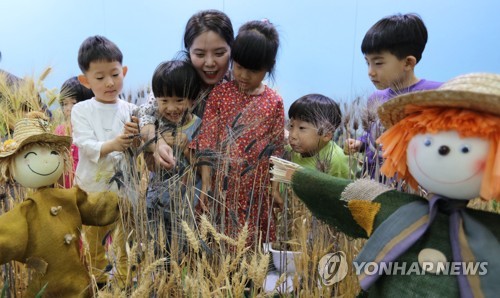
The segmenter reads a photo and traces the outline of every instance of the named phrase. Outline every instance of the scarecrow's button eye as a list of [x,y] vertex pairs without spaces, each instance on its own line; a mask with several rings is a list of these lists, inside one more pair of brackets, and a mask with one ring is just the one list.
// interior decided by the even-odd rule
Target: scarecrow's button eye
[[461,152],[465,154],[470,152],[470,150],[469,146],[465,145],[463,146],[462,146],[460,150],[461,150]]
[[56,151],[51,151],[51,154],[54,155],[58,155],[60,154]]
[[432,142],[431,138],[426,138],[424,141],[424,145],[428,147],[431,146]]

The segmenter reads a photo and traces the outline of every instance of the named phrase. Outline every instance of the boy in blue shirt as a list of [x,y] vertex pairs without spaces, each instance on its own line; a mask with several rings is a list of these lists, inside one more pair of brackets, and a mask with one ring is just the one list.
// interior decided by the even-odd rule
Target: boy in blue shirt
[[[415,14],[396,14],[381,19],[368,30],[362,42],[361,49],[368,66],[368,76],[377,89],[368,99],[368,111],[375,111],[379,105],[398,95],[418,91],[434,89],[438,88],[442,83],[417,78],[414,71],[415,67],[420,60],[428,39],[427,29],[421,18]],[[372,178],[378,179],[382,159],[374,140],[382,133],[383,127],[376,121],[368,128],[360,139],[346,139],[346,146],[349,153],[360,152],[366,152],[365,164],[364,169]]]
[[[167,255],[172,247],[172,235],[177,235],[182,232],[180,222],[192,218],[190,211],[196,207],[201,186],[201,179],[196,173],[190,169],[190,158],[191,150],[187,147],[201,124],[201,119],[192,112],[194,104],[199,96],[202,86],[202,82],[194,67],[188,61],[178,60],[173,60],[159,64],[155,71],[152,80],[152,90],[157,104],[146,103],[139,108],[139,115],[154,115],[156,120],[154,135],[143,135],[145,143],[154,138],[163,139],[173,150],[176,161],[176,167],[170,171],[156,165],[153,155],[157,149],[154,143],[146,147],[145,157],[150,173],[147,193],[146,197],[148,220],[150,224],[150,232],[155,241],[155,249],[159,256]],[[161,230],[159,224],[163,222],[166,241],[165,245],[158,241],[163,238],[160,234]],[[140,125],[145,125],[141,121]]]

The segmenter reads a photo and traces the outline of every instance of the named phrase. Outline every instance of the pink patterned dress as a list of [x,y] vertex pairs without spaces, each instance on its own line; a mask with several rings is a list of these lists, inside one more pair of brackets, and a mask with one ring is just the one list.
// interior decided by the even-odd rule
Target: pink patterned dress
[[272,195],[269,171],[269,155],[282,155],[284,142],[284,108],[282,98],[274,91],[266,86],[264,91],[258,95],[249,95],[239,91],[236,83],[232,81],[218,86],[213,89],[208,99],[200,133],[197,138],[191,145],[203,157],[212,154],[213,174],[212,190],[215,198],[212,202],[219,212],[221,226],[227,234],[233,237],[237,237],[239,232],[247,221],[249,225],[249,234],[248,243],[265,242],[275,240],[275,228],[272,212]]

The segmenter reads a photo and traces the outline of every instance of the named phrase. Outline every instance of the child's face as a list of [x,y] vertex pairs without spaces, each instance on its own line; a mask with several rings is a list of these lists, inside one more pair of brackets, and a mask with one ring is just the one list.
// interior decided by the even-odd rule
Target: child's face
[[107,104],[116,103],[120,93],[122,92],[123,84],[123,80],[127,72],[127,68],[122,66],[120,62],[116,61],[111,62],[105,61],[94,61],[96,62],[91,62],[88,70],[84,75],[79,77],[82,84],[93,91],[96,101]]
[[407,66],[406,59],[399,60],[399,59],[388,51],[384,51],[380,53],[366,54],[365,58],[368,68],[368,76],[377,89],[382,90],[388,88],[390,88],[395,91],[408,86],[402,86],[405,81]]
[[237,83],[239,88],[246,93],[251,94],[258,90],[267,72],[266,70],[260,70],[256,71],[247,69],[235,62],[233,62],[233,74],[234,78]]
[[[157,100],[158,106],[158,110],[161,116],[165,119],[172,123],[180,124],[184,114],[188,109],[192,107],[192,101],[187,98],[182,98],[173,96],[171,97],[158,97]],[[190,120],[190,115],[187,115],[186,120]]]
[[192,64],[206,85],[214,85],[221,81],[229,68],[230,52],[230,47],[220,35],[212,31],[208,31],[201,34],[195,38],[192,45],[189,50],[189,54],[191,59]]
[[71,111],[73,107],[77,102],[76,98],[74,97],[68,97],[64,99],[63,98],[61,105],[61,106],[65,119],[69,120],[71,115]]
[[324,146],[331,138],[331,134],[327,133],[320,135],[317,127],[311,123],[296,119],[292,118],[289,123],[288,127],[289,133],[288,141],[294,152],[300,153],[303,157],[312,156],[320,151]]

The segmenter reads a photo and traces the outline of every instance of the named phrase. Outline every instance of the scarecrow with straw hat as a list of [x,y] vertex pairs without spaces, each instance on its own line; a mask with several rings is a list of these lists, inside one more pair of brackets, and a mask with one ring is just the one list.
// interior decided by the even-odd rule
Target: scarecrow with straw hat
[[360,179],[356,181],[343,180],[273,158],[274,167],[271,171],[276,181],[291,182],[296,194],[316,216],[351,236],[369,238],[354,262],[361,287],[371,297],[496,297],[500,291],[500,214],[467,208],[468,201],[477,197],[487,200],[500,200],[500,74],[475,73],[456,77],[435,90],[412,93],[399,96],[381,105],[378,110],[381,121],[387,129],[377,141],[382,145],[385,162],[381,169],[383,174],[406,182],[415,190],[422,188],[426,197],[395,191],[373,181]]
[[92,297],[90,277],[83,260],[80,233],[83,224],[102,226],[113,223],[119,216],[117,195],[110,192],[88,194],[78,188],[68,189],[52,188],[68,165],[68,157],[71,138],[50,133],[47,118],[41,112],[32,112],[16,122],[13,137],[0,144],[0,184],[13,179],[30,190],[22,203],[0,216],[0,264],[15,260],[26,264],[30,272],[31,279],[28,286],[28,298],[40,293],[47,297]]

